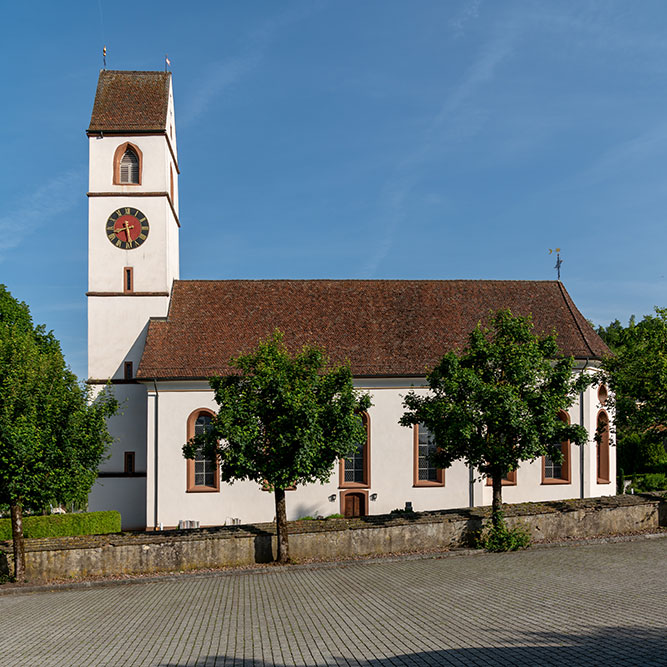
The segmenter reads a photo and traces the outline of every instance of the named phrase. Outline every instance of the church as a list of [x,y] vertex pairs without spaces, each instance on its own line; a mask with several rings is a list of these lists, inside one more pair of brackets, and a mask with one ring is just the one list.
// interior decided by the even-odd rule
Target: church
[[[532,315],[537,332],[556,331],[562,352],[575,358],[575,373],[591,373],[608,349],[581,314],[560,281],[444,280],[179,280],[179,169],[171,72],[101,71],[89,127],[88,383],[98,392],[110,382],[122,409],[108,424],[115,441],[89,497],[89,510],[120,510],[123,528],[156,530],[188,525],[204,526],[269,521],[274,518],[274,496],[254,482],[221,483],[214,459],[184,460],[181,446],[208,423],[217,408],[207,378],[229,372],[229,360],[252,349],[278,327],[291,348],[308,343],[324,346],[334,363],[350,362],[356,387],[370,394],[373,405],[363,417],[367,436],[354,455],[335,464],[329,481],[287,491],[288,520],[309,516],[384,514],[410,503],[415,512],[491,504],[490,482],[459,461],[446,470],[433,468],[428,455],[433,445],[425,428],[399,426],[404,395],[411,390],[426,393],[425,374],[448,350],[463,346],[470,331],[493,311],[509,307],[514,314]],[[561,419],[584,426],[590,435],[588,447],[562,443],[564,458],[559,465],[547,457],[522,465],[504,480],[503,500],[510,503],[614,495],[617,457],[606,433],[598,444],[593,438],[598,425],[609,423],[606,388],[590,388],[581,394]],[[194,233],[186,220],[183,233]]]

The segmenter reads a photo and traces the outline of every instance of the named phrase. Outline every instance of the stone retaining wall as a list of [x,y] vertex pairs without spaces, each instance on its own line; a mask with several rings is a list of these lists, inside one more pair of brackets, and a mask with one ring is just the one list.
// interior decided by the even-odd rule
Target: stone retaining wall
[[[77,577],[163,572],[271,562],[275,548],[274,524],[253,524],[183,531],[149,532],[63,538],[26,540],[26,564],[28,581],[37,582]],[[365,517],[351,520],[341,519],[289,522],[290,552],[293,559],[338,559],[354,556],[455,548],[467,545],[491,513],[489,508],[468,509]],[[622,496],[505,506],[505,517],[509,525],[521,524],[529,530],[534,541],[554,540],[626,533],[667,526],[667,498],[646,494],[641,496]],[[11,542],[0,542],[0,573],[13,570]]]

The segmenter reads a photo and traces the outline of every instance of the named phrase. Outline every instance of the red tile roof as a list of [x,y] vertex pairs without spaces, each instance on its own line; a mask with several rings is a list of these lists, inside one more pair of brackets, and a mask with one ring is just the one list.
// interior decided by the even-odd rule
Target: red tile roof
[[469,332],[492,312],[507,307],[515,314],[532,314],[536,331],[543,334],[556,330],[561,351],[576,358],[599,358],[609,350],[575,306],[562,284],[554,281],[280,280],[232,280],[228,281],[178,281],[174,283],[168,317],[151,319],[137,377],[147,379],[203,378],[230,373],[228,362],[231,358],[250,351],[276,328],[284,332],[287,346],[297,350],[304,344],[323,345],[335,364],[349,359],[354,376],[423,376],[427,368],[432,368],[446,351],[465,347]]
[[100,74],[89,128],[87,132],[142,131],[164,131],[166,128],[170,81],[171,73],[156,71],[124,71],[102,70]]

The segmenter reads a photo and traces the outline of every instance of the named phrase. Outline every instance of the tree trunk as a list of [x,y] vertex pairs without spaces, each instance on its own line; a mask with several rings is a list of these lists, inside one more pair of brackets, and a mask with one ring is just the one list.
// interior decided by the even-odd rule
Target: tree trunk
[[495,529],[499,528],[502,522],[502,474],[497,470],[492,477],[492,489],[493,493],[492,502],[492,527]]
[[23,532],[23,524],[22,507],[20,501],[15,503],[10,504],[11,516],[14,562],[14,572],[15,580],[21,583],[25,581],[25,548]]
[[275,496],[276,514],[277,540],[277,561],[280,563],[290,563],[286,513],[285,490],[283,489],[275,488],[274,492]]

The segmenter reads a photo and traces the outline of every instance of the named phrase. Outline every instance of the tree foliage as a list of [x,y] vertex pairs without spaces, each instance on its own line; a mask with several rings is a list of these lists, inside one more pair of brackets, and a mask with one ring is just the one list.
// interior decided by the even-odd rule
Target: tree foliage
[[27,305],[14,299],[4,286],[0,284],[0,504],[10,505],[15,549],[15,567],[19,580],[23,577],[23,555],[22,516],[24,510],[39,512],[54,504],[73,502],[85,503],[87,495],[96,478],[98,466],[110,441],[105,419],[116,411],[116,402],[105,393],[89,404],[87,390],[80,386],[75,375],[66,366],[58,341],[42,325],[34,326]]
[[405,413],[399,422],[404,425],[425,424],[433,436],[437,449],[433,456],[433,464],[446,469],[459,458],[493,480],[493,524],[501,524],[502,479],[523,461],[530,461],[547,454],[556,461],[562,460],[561,441],[568,440],[581,444],[587,441],[587,431],[580,426],[567,424],[558,417],[559,411],[567,409],[573,402],[575,394],[590,382],[582,373],[577,379],[572,376],[573,359],[560,355],[555,335],[540,338],[534,334],[532,319],[525,317],[515,317],[505,309],[492,316],[489,327],[478,326],[470,335],[467,348],[459,354],[449,351],[427,376],[430,394],[422,397],[411,391],[404,399]]
[[638,322],[632,316],[626,328],[617,320],[605,328],[599,327],[598,332],[614,353],[604,360],[600,381],[605,382],[612,391],[608,401],[615,412],[616,432],[619,449],[619,464],[627,471],[637,471],[663,463],[667,460],[663,444],[667,422],[667,308],[655,308],[655,315],[648,315]]
[[219,408],[208,432],[192,439],[183,449],[185,457],[193,458],[200,447],[206,455],[218,458],[221,479],[225,481],[250,480],[271,486],[275,493],[279,560],[289,560],[284,493],[285,488],[319,481],[328,482],[335,461],[348,455],[366,438],[364,427],[357,413],[370,407],[370,398],[354,391],[349,365],[331,368],[323,349],[306,345],[299,353],[292,355],[285,346],[282,333],[276,331],[253,352],[231,361],[238,374],[210,379]]
[[641,431],[661,429],[667,424],[667,308],[655,308],[655,316],[646,315],[638,324],[631,320],[627,327],[619,329],[617,321],[599,332],[610,346],[614,354],[605,359],[603,367],[606,372],[606,379],[615,395],[616,422],[619,427],[637,432]]

